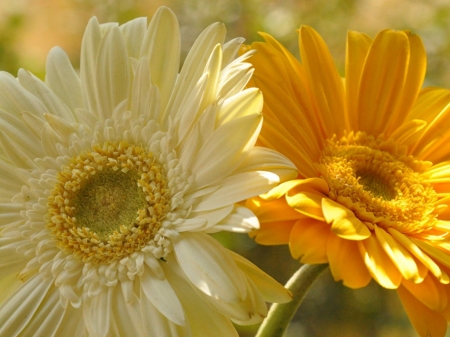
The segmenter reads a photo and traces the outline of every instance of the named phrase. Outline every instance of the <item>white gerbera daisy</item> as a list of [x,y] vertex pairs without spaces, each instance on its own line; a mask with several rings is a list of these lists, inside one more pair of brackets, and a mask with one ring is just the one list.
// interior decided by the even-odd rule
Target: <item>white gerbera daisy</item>
[[17,79],[6,73],[0,73],[0,163],[1,167],[0,184],[0,336],[227,336],[237,336],[232,323],[254,324],[267,314],[265,301],[289,301],[289,294],[284,288],[245,259],[225,249],[206,233],[221,231],[247,232],[260,226],[253,213],[236,203],[268,191],[279,182],[296,177],[296,171],[288,160],[271,150],[254,146],[261,126],[262,96],[256,88],[243,90],[252,73],[245,56],[234,59],[242,40],[237,38],[223,45],[225,29],[221,24],[212,24],[198,37],[179,74],[180,37],[176,18],[168,8],[161,8],[148,26],[145,18],[136,19],[121,26],[112,23],[100,25],[94,17],[89,23],[82,44],[80,77],[74,70],[64,52],[57,47],[49,53],[45,83],[22,69]]

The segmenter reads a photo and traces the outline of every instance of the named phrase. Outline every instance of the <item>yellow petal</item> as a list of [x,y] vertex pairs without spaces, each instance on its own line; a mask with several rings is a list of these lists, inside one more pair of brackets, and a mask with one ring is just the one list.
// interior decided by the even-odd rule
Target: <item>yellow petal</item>
[[447,145],[450,138],[450,134],[446,126],[450,121],[450,94],[449,90],[443,89],[432,88],[426,89],[419,95],[417,103],[414,109],[411,113],[411,117],[421,119],[426,121],[427,125],[420,138],[416,143],[411,153],[420,159],[425,159],[434,162],[438,162],[449,159],[450,155],[450,151]]
[[418,284],[408,281],[404,280],[402,284],[409,292],[421,302],[429,308],[436,311],[440,312],[446,308],[449,303],[448,302],[447,294],[445,289],[445,285],[441,284],[437,279],[430,275],[424,279],[424,281]]
[[345,113],[344,90],[341,78],[338,73],[332,57],[325,43],[318,33],[310,27],[302,26],[299,32],[299,41],[301,58],[312,93],[311,97],[320,112],[317,117],[319,118],[326,134],[328,138],[335,134],[340,134],[344,130],[349,129],[348,119]]
[[286,196],[286,199],[289,205],[295,209],[298,212],[304,215],[321,221],[325,221],[322,211],[322,203],[323,195],[318,193],[315,191],[305,191],[303,192],[298,192],[292,195],[289,192]]
[[430,309],[413,296],[406,288],[401,286],[396,290],[399,296],[407,314],[414,328],[421,337],[426,337],[430,336],[435,337],[444,337],[447,329],[447,323],[444,317],[437,312]]
[[279,221],[296,220],[303,216],[293,209],[287,203],[285,198],[278,199],[267,201],[257,197],[247,200],[246,207],[253,211],[258,218],[260,223],[269,222]]
[[346,70],[345,79],[346,85],[347,109],[349,118],[350,128],[357,131],[357,117],[358,113],[357,108],[357,100],[360,80],[362,71],[369,48],[372,42],[371,38],[364,34],[354,31],[350,31],[347,35],[346,58],[345,68]]
[[280,198],[288,192],[288,191],[297,186],[304,183],[302,179],[295,179],[280,184],[269,191],[268,193],[260,195],[260,197],[264,200],[268,201]]
[[406,65],[407,69],[406,77],[404,80],[403,87],[398,90],[397,94],[399,97],[395,110],[392,114],[389,122],[389,127],[386,132],[388,134],[397,129],[404,121],[406,117],[405,111],[410,111],[415,102],[421,88],[422,88],[426,70],[426,53],[421,38],[417,35],[412,34],[409,32],[403,32],[406,34],[409,41],[409,58]]
[[400,284],[403,277],[380,245],[375,237],[371,236],[365,240],[357,242],[359,250],[370,273],[375,280],[382,286],[389,289],[396,289]]
[[408,251],[404,247],[397,243],[395,239],[383,229],[375,225],[375,231],[376,237],[378,241],[386,253],[397,267],[400,272],[405,279],[414,281],[416,283],[424,281],[420,274],[418,267],[414,259]]
[[315,264],[320,264],[328,262],[326,251],[326,245],[328,234],[330,230],[330,226],[323,222],[313,219],[306,219],[298,220],[292,229],[289,242],[289,246],[291,255],[302,263]]
[[434,259],[448,268],[450,268],[450,255],[445,253],[437,247],[435,247],[421,240],[415,238],[411,238],[411,239],[417,246]]
[[[379,33],[374,40],[369,51],[361,78],[359,96],[358,95],[359,130],[372,134],[378,134],[383,133],[388,125],[388,120],[397,116],[392,116],[401,100],[399,93],[403,88],[404,83],[407,73],[410,48],[407,35],[403,32],[399,32],[387,30]],[[404,119],[407,115],[402,111]]]
[[342,280],[345,286],[355,289],[364,287],[369,283],[372,278],[365,265],[360,253],[356,242],[342,239],[330,232],[328,236],[327,245],[327,256],[331,272],[335,281],[339,281]]
[[409,146],[416,143],[422,134],[424,129],[427,124],[424,120],[416,120],[416,119],[404,123],[391,134],[390,138],[395,140],[399,144]]
[[[258,140],[258,145],[264,146],[280,152],[292,161],[299,171],[299,175],[303,177],[314,176],[318,173],[313,164],[319,152],[314,157],[310,152],[306,150],[306,147],[299,143],[294,136],[290,134],[280,122],[266,115],[266,112],[270,109],[266,108],[263,110],[264,122]],[[267,106],[267,99],[265,99],[265,106]]]
[[430,257],[423,253],[421,249],[411,241],[408,237],[403,234],[392,228],[388,228],[388,232],[399,242],[411,253],[424,265],[426,266],[431,273],[443,283],[449,283],[449,278],[446,273],[442,271],[439,267]]
[[349,240],[363,240],[371,236],[371,233],[367,226],[356,217],[352,211],[328,198],[322,198],[322,209],[324,217],[327,223],[332,223],[331,231],[340,237]]
[[280,221],[276,222],[269,222],[260,224],[260,229],[250,232],[249,237],[254,238],[257,243],[265,245],[280,245],[289,243],[290,234],[293,227],[296,221]]

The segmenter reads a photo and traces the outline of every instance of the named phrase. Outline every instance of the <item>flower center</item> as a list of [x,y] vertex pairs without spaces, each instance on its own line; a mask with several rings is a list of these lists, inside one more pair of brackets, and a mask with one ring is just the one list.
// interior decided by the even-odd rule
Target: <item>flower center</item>
[[329,141],[322,154],[318,167],[322,178],[326,180],[330,188],[329,197],[350,209],[362,221],[387,227],[394,227],[403,232],[420,232],[433,226],[436,220],[435,207],[437,196],[430,184],[426,182],[425,163],[405,155],[392,143],[381,138],[376,139],[363,133],[351,133],[339,140],[335,137]]
[[106,142],[76,156],[57,175],[57,182],[48,199],[47,227],[53,232],[58,242],[58,247],[84,262],[92,262],[96,264],[110,263],[111,261],[120,259],[143,247],[156,236],[161,226],[161,222],[170,209],[167,180],[162,166],[154,159],[152,154],[145,151],[142,147],[129,145],[125,142],[115,143]]

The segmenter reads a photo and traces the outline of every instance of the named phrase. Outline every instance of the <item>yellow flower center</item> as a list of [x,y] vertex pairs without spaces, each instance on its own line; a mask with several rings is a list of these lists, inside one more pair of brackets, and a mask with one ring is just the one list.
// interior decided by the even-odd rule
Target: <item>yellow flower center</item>
[[320,159],[318,167],[322,178],[326,180],[330,188],[329,197],[353,211],[359,219],[369,224],[376,224],[386,227],[393,227],[403,232],[421,232],[433,226],[436,220],[435,207],[437,196],[434,190],[426,180],[426,173],[427,163],[416,160],[410,156],[406,156],[393,142],[386,141],[380,137],[376,139],[363,133],[351,133],[339,140],[335,137],[328,141]]
[[84,262],[92,262],[96,264],[108,263],[122,258],[145,246],[157,233],[161,225],[161,221],[170,209],[168,194],[168,183],[162,166],[154,159],[152,154],[146,151],[142,147],[129,145],[123,141],[116,144],[107,142],[101,145],[94,146],[92,150],[84,152],[73,158],[57,175],[57,182],[48,199],[47,227],[53,232],[61,249]]

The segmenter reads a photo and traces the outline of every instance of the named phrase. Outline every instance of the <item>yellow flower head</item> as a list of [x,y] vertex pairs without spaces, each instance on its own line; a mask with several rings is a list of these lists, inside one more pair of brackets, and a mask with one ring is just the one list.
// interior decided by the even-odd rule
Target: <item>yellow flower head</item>
[[385,288],[396,289],[415,328],[421,336],[444,336],[450,316],[450,221],[449,201],[450,197],[450,153],[448,128],[450,91],[437,88],[421,89],[426,69],[426,54],[420,38],[408,32],[387,30],[380,32],[373,40],[361,33],[348,32],[345,79],[341,79],[326,45],[318,33],[307,26],[299,30],[301,63],[268,34],[262,34],[266,42],[253,44],[250,48],[259,51],[250,59],[256,70],[251,84],[263,90],[265,101],[263,113],[265,120],[259,139],[260,145],[279,151],[295,163],[299,174],[297,179],[285,182],[258,198],[250,199],[247,204],[260,218],[261,228],[251,233],[259,244],[289,244],[292,256],[304,264],[329,263],[333,277],[352,289],[366,286],[372,278]]

